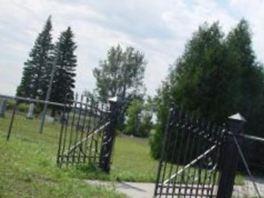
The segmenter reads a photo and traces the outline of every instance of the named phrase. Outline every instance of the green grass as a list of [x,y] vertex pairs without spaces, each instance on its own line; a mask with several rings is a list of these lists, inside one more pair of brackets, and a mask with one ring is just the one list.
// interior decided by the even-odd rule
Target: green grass
[[79,177],[106,180],[128,181],[143,182],[155,182],[156,176],[157,171],[158,161],[154,160],[150,155],[150,150],[147,139],[135,138],[130,137],[126,136],[118,136],[116,139],[113,155],[111,170],[110,174],[105,174],[100,171],[90,167],[80,167],[78,168],[85,171],[80,172]]
[[[7,143],[5,137],[6,133],[7,119],[0,119],[0,197],[51,197],[110,197],[124,197],[112,190],[108,190],[104,188],[90,186],[78,178],[78,169],[59,169],[56,165],[55,161],[56,151],[56,132],[59,127],[51,124],[47,126],[46,134],[41,135],[36,133],[37,125],[33,125],[36,121],[25,120],[19,116],[15,123],[14,134],[12,134],[10,141]],[[23,130],[28,128],[30,126],[30,130]],[[21,132],[21,133],[18,132],[18,128]]]
[[[101,172],[92,168],[87,169],[83,168],[84,172],[80,173],[80,177],[107,180],[127,181],[146,182],[155,182],[156,178],[157,171],[158,165],[158,161],[153,159],[150,155],[150,148],[147,139],[138,138],[126,136],[122,135],[117,137],[114,149],[113,162],[111,169],[110,175],[105,174]],[[244,185],[244,176],[238,173],[234,182],[238,185]]]
[[[150,155],[150,148],[147,139],[128,137],[130,136],[117,136],[114,148],[112,161],[111,172],[109,175],[102,172],[93,167],[81,166],[77,167],[73,167],[69,170],[72,174],[73,177],[82,178],[87,178],[109,180],[136,181],[143,182],[155,182],[156,176],[158,161],[154,160]],[[16,138],[20,139],[29,143],[35,143],[48,145],[49,151],[48,151],[50,156],[53,156],[53,163],[55,163],[55,158],[58,147],[58,141],[60,128],[60,124],[55,124],[49,123],[45,124],[44,134],[38,134],[39,120],[36,119],[32,120],[25,119],[25,116],[16,116],[11,136],[9,141],[12,142]],[[0,130],[2,130],[2,135],[5,136],[8,128],[10,115],[7,114],[5,119],[0,118]]]
[[[58,169],[55,164],[58,140],[58,136],[60,128],[59,124],[55,124],[49,123],[45,125],[45,129],[43,134],[37,133],[39,125],[39,121],[36,119],[32,120],[28,120],[21,116],[17,116],[14,125],[13,131],[9,142],[6,144],[3,136],[1,140],[7,147],[14,144],[14,150],[16,147],[14,142],[22,142],[24,149],[17,148],[21,153],[21,155],[31,156],[32,155],[37,157],[33,160],[35,161],[29,159],[29,168],[31,165],[36,168],[43,164],[48,164],[45,174],[51,175],[55,172],[59,172],[66,177],[72,179],[90,179],[113,180],[145,182],[155,182],[158,163],[159,162],[150,157],[150,148],[147,139],[136,138],[127,136],[117,136],[114,148],[111,170],[110,174],[106,174],[95,167],[87,166],[73,166],[69,168]],[[9,123],[7,118],[3,119],[0,118],[0,132],[5,136],[7,129]],[[236,179],[236,184],[243,184],[243,176],[239,175]],[[28,145],[35,145],[36,149],[27,150]],[[43,160],[39,159],[37,151],[42,152]],[[12,162],[17,163],[17,159],[9,158]],[[1,148],[0,153],[3,153]]]

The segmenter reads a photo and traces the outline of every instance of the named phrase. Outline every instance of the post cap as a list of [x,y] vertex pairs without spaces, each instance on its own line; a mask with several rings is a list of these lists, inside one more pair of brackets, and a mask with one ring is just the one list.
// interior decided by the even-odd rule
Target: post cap
[[236,114],[229,116],[229,119],[239,121],[246,122],[246,120],[240,113],[236,113]]
[[113,97],[112,97],[107,100],[110,102],[117,102],[117,96]]

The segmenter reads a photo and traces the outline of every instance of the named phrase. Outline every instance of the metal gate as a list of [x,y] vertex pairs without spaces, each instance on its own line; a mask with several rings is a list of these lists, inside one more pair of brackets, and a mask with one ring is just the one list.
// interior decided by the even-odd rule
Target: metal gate
[[155,197],[215,197],[217,193],[217,187],[219,180],[219,171],[218,171],[220,160],[221,146],[224,140],[226,129],[200,119],[197,119],[183,112],[178,111],[177,108],[173,108],[170,112],[169,120],[166,129],[158,172],[155,190]]
[[74,101],[66,102],[63,108],[60,123],[61,121],[61,128],[59,138],[59,145],[57,157],[57,162],[58,166],[73,164],[92,164],[101,168],[108,173],[110,169],[110,163],[115,134],[115,127],[117,120],[117,104],[115,99],[109,100],[109,103],[104,103],[98,102],[92,99],[82,97],[80,101]]

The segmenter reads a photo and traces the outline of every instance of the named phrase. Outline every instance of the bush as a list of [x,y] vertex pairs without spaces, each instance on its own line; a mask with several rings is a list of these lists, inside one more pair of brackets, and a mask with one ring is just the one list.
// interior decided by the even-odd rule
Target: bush
[[12,110],[13,109],[15,105],[15,101],[13,100],[8,100],[7,103],[7,110]]
[[26,113],[28,112],[29,106],[28,104],[24,103],[20,103],[17,108],[19,112]]
[[126,113],[127,121],[125,125],[124,133],[128,135],[133,135],[139,137],[148,137],[152,128],[152,112],[150,108],[149,109],[147,104],[144,104],[144,102],[145,101],[136,99],[132,101],[129,106]]

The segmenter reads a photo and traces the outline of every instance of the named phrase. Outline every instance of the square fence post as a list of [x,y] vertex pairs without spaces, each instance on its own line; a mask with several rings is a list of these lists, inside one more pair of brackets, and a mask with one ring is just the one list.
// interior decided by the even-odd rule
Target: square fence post
[[238,112],[237,114],[230,116],[228,122],[229,127],[229,131],[232,134],[228,134],[227,137],[226,142],[225,142],[221,151],[220,173],[220,177],[218,189],[217,194],[217,198],[231,198],[232,196],[233,189],[236,173],[237,166],[239,157],[239,153],[237,149],[234,141],[232,136],[234,135],[236,136],[242,133],[243,133],[245,120]]
[[9,141],[11,134],[12,130],[15,117],[15,115],[17,110],[18,102],[19,101],[15,100],[15,104],[14,104],[11,116],[11,118],[8,129],[7,136],[6,140]]
[[110,122],[108,126],[103,134],[103,140],[101,148],[99,165],[101,169],[108,173],[109,173],[110,169],[110,167],[112,152],[114,144],[115,136],[115,132],[118,120],[118,105],[117,98],[111,98],[110,100],[109,98],[110,108],[110,113],[109,122]]

